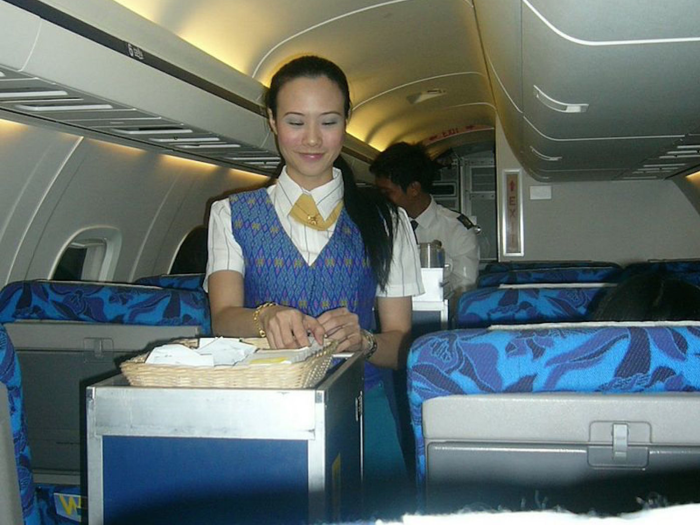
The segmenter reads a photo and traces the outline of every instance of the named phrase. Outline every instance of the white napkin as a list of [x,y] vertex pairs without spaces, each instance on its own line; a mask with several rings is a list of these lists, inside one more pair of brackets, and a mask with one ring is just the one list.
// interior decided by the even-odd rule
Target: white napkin
[[194,366],[192,367],[214,366],[214,359],[212,355],[202,355],[195,351],[181,344],[166,344],[154,348],[149,354],[145,362],[148,364],[167,365]]
[[199,346],[195,350],[184,345],[175,343],[164,344],[153,349],[145,361],[149,364],[158,364],[200,367],[227,366],[233,366],[257,350],[254,345],[243,343],[238,339],[217,337],[219,338],[199,338]]

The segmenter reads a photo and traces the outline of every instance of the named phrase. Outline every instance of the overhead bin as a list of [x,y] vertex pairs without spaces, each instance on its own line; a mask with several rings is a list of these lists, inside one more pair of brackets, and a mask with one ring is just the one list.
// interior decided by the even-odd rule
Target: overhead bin
[[492,86],[498,83],[499,87],[508,97],[516,108],[522,108],[522,66],[521,55],[522,49],[521,38],[521,12],[519,8],[519,0],[489,0],[485,2],[477,2],[478,9],[477,14],[479,24],[481,28],[481,37],[484,47],[490,74],[496,73],[498,79],[491,78]]
[[[633,10],[628,2],[599,2],[592,10],[590,2],[570,1],[544,2],[540,0],[528,2],[533,7],[522,6],[523,107],[524,115],[541,133],[562,138],[684,135],[697,126],[700,101],[696,87],[700,72],[700,62],[696,58],[700,51],[700,28],[686,26],[681,30],[675,30],[658,21],[660,7],[656,1],[635,2]],[[674,2],[673,11],[696,21],[700,18],[700,3],[692,1]],[[621,35],[617,28],[624,22],[627,31]],[[608,25],[609,31],[601,32],[600,25]],[[674,25],[679,16],[673,16]]]
[[[42,1],[0,1],[1,36],[0,47],[0,91],[17,88],[19,84],[6,85],[3,81],[12,78],[40,90],[66,91],[64,95],[57,95],[42,105],[87,106],[81,109],[36,109],[36,105],[16,103],[17,97],[2,97],[0,107],[130,141],[135,141],[189,156],[262,173],[273,173],[279,162],[274,136],[269,129],[263,104],[265,87],[254,79],[237,71],[154,24],[113,2],[93,6],[88,3],[58,3],[55,8]],[[363,142],[349,138],[344,151],[367,163],[377,152]],[[148,49],[139,46],[143,41]]]
[[700,71],[700,62],[694,59],[700,50],[700,31],[696,23],[700,14],[700,4],[692,0],[680,0],[671,6],[648,0],[633,3],[623,1],[529,0],[475,0],[476,11],[495,101],[506,138],[518,159],[537,179],[548,180],[631,178],[664,178],[688,171],[700,163],[700,141],[692,140],[700,122],[700,97],[695,87]]
[[664,148],[668,139],[661,137],[627,138],[613,139],[597,138],[573,140],[559,140],[542,135],[526,119],[523,128],[523,142],[525,146],[522,154],[524,163],[536,172],[544,174],[566,170],[614,170],[621,173],[631,163],[641,163],[646,157],[650,151],[656,151]]
[[494,0],[478,4],[477,14],[484,51],[486,65],[497,111],[511,149],[516,153],[520,153],[522,146],[522,75],[521,48],[521,23],[517,0]]
[[[260,171],[270,171],[279,163],[276,151],[264,148],[270,131],[257,101],[245,108],[145,64],[146,52],[124,41],[114,40],[123,45],[123,52],[116,51],[45,20],[36,15],[4,2],[0,6],[0,17],[3,21],[3,44],[0,48],[0,66],[19,73],[12,84],[5,84],[0,76],[0,92],[22,88],[28,93],[34,89],[36,93],[43,90],[66,93],[28,98],[20,92],[2,97],[3,107],[22,113],[145,143],[155,147],[164,148]],[[230,146],[205,150],[182,147],[200,144],[175,141],[157,143],[154,138],[182,138],[183,135],[209,138],[212,143]],[[270,161],[265,164],[247,162],[244,156],[231,158],[230,152],[240,150],[256,152],[256,158],[265,157]],[[260,98],[265,88],[251,79],[246,81],[257,84],[257,94]],[[5,28],[23,28],[5,35]]]

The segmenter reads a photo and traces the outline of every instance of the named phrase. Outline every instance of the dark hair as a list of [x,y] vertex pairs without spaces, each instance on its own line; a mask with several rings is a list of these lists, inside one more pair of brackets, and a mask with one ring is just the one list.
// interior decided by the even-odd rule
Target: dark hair
[[300,77],[311,78],[326,77],[337,85],[344,97],[344,110],[345,118],[349,118],[351,105],[349,86],[346,75],[336,64],[324,58],[312,55],[306,55],[288,62],[276,72],[271,81],[270,86],[265,96],[265,104],[275,118],[277,113],[277,99],[281,88],[288,82]]
[[179,249],[169,273],[174,274],[205,273],[208,254],[207,248],[208,236],[208,229],[204,226],[196,226],[186,237]]
[[[353,172],[349,164],[340,156],[334,161],[334,166],[341,170],[344,184],[344,205],[348,214],[360,231],[365,250],[375,277],[381,289],[385,289],[388,281],[393,251],[394,232],[398,215],[395,206],[374,189],[361,189],[357,186]],[[273,77],[269,89],[266,94],[266,104],[272,115],[276,116],[278,92],[286,83],[299,77],[314,78],[324,76],[334,82],[340,88],[345,100],[344,106],[345,118],[349,117],[351,107],[348,81],[342,70],[334,63],[318,56],[306,55],[291,61],[280,68]],[[280,175],[284,160],[283,159],[275,176]]]
[[410,144],[403,141],[392,145],[378,155],[370,167],[371,173],[378,177],[386,177],[406,191],[411,182],[418,182],[424,191],[429,193],[432,189],[432,184],[437,172],[437,164],[432,161],[423,147],[419,144]]
[[601,321],[627,321],[700,320],[700,288],[690,283],[677,278],[672,274],[666,274],[659,272],[649,272],[631,277],[610,290],[603,298],[593,313],[592,320]]

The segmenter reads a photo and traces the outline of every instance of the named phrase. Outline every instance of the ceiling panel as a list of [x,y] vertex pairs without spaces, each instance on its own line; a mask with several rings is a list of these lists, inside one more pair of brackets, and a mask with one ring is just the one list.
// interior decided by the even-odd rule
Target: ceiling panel
[[[247,75],[266,85],[276,69],[292,57],[309,53],[319,54],[337,62],[349,77],[353,102],[358,108],[349,127],[349,134],[381,151],[394,140],[406,139],[420,140],[454,126],[486,122],[494,126],[493,112],[475,111],[478,121],[469,121],[469,111],[457,110],[454,118],[443,120],[454,108],[469,104],[492,104],[472,3],[464,0],[304,0],[302,10],[299,3],[275,0],[198,0],[117,0],[122,4]],[[406,98],[410,94],[439,87],[449,80],[451,97],[433,101],[430,118],[424,107],[408,105]]]

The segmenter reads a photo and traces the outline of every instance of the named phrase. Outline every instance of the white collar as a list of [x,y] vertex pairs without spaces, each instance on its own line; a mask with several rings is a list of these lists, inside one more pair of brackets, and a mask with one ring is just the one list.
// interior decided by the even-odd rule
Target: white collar
[[419,216],[414,219],[421,227],[425,228],[429,228],[432,223],[436,220],[438,210],[437,203],[431,195],[431,200],[428,206]]
[[334,167],[331,181],[310,191],[305,190],[289,177],[285,165],[277,181],[274,197],[275,204],[282,215],[288,215],[293,205],[302,193],[307,193],[313,198],[321,215],[325,219],[329,216],[338,203],[343,197],[344,193],[343,178],[340,170]]

